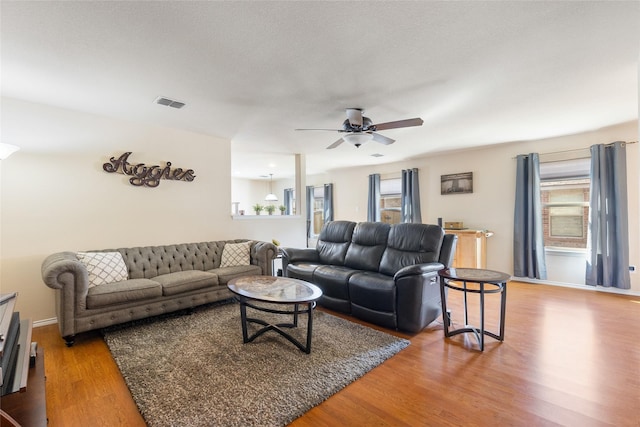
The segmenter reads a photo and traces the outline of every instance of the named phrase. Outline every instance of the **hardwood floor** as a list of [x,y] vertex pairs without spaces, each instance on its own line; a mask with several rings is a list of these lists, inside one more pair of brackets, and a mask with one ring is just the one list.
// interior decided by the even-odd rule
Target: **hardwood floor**
[[[441,324],[434,324],[416,335],[389,332],[412,340],[410,346],[293,422],[291,426],[486,426],[640,426],[640,298],[592,291],[510,282],[508,286],[505,340],[502,344],[487,337],[484,352],[479,352],[474,338],[468,333],[444,340]],[[66,348],[57,331],[57,324],[33,329],[33,339],[46,349],[45,370],[47,377],[47,411],[50,427],[119,426],[141,426],[145,425],[105,344],[98,333],[81,334],[72,348]],[[487,329],[497,326],[498,300],[496,296],[487,298]],[[455,326],[462,322],[460,293],[455,291],[448,294]],[[472,301],[470,315],[477,313],[477,304]]]

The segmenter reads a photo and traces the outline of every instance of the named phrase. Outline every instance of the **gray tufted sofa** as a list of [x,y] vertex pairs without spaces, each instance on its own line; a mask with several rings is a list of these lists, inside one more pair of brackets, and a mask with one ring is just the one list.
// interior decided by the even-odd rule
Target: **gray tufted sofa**
[[445,234],[443,229],[437,225],[417,224],[400,224],[390,225],[378,222],[367,222],[333,221],[325,224],[319,236],[316,248],[284,248],[282,252],[284,275],[314,283],[324,291],[319,303],[324,306],[388,328],[417,333],[441,314],[441,298],[438,271],[451,265],[457,239],[456,235]]
[[[102,250],[91,252],[120,252],[128,269],[128,280],[90,287],[87,269],[74,252],[61,252],[48,256],[42,263],[42,276],[45,284],[56,291],[56,312],[60,332],[69,347],[73,345],[76,334],[130,321],[189,308],[211,302],[229,299],[232,295],[225,285],[233,278],[246,275],[272,275],[272,260],[276,257],[277,249],[272,243],[239,239],[222,241]],[[220,267],[224,244],[250,242],[250,265]]]

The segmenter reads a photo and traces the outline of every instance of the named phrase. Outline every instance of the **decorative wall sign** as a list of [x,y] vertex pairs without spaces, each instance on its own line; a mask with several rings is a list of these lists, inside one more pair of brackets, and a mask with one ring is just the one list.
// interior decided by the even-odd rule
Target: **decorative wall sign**
[[467,173],[462,173],[445,175],[441,175],[441,195],[452,194],[473,193],[473,172],[465,172]]
[[127,159],[133,152],[126,152],[118,158],[111,157],[109,163],[104,163],[103,168],[106,172],[113,173],[122,173],[133,177],[128,180],[132,185],[136,186],[157,187],[161,179],[172,180],[192,181],[196,178],[192,169],[184,170],[180,168],[171,169],[171,162],[166,162],[166,166],[162,168],[158,165],[148,166],[142,163],[136,164],[130,164]]

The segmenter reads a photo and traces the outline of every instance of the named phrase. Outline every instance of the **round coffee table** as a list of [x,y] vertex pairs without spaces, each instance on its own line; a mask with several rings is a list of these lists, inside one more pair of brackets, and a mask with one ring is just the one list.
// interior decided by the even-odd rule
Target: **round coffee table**
[[[469,332],[474,333],[479,343],[480,351],[484,351],[484,335],[489,336],[500,341],[504,341],[504,323],[506,304],[506,286],[511,276],[505,273],[491,270],[468,268],[447,268],[439,271],[444,331],[445,337]],[[464,327],[449,331],[450,321],[445,292],[446,288],[464,292]],[[499,334],[485,330],[484,295],[498,292],[501,296],[500,307]],[[480,294],[480,327],[475,327],[468,324],[467,293]],[[477,286],[469,287],[468,282],[477,283]],[[461,282],[461,287],[457,284]]]
[[[302,351],[309,354],[311,350],[312,327],[313,321],[313,310],[316,306],[316,302],[322,295],[321,289],[310,283],[300,280],[291,278],[270,276],[246,276],[233,279],[226,285],[240,303],[241,321],[243,336],[243,343],[249,343],[266,332],[272,330],[278,333],[295,345]],[[279,314],[293,315],[293,321],[289,323],[281,323],[273,324],[261,319],[247,317],[247,307],[264,312]],[[303,344],[282,328],[294,328],[298,326],[298,314],[308,314],[306,344]],[[249,322],[264,326],[249,337],[247,327]],[[282,309],[272,308],[255,302],[283,305]],[[293,305],[293,309],[285,307]]]

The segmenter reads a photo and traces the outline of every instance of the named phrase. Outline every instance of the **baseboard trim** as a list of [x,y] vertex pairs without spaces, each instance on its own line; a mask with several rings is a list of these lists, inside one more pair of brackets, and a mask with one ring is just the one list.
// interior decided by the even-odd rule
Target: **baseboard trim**
[[38,327],[45,326],[53,324],[57,324],[57,318],[53,317],[55,318],[46,319],[35,321],[33,322],[33,326],[34,328]]
[[588,291],[610,293],[626,295],[633,296],[640,296],[640,291],[614,288],[612,287],[606,287],[598,286],[596,287],[578,284],[574,284],[561,282],[556,282],[552,281],[518,277],[513,276],[513,279],[519,282],[556,286],[583,290]]

